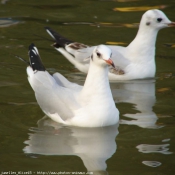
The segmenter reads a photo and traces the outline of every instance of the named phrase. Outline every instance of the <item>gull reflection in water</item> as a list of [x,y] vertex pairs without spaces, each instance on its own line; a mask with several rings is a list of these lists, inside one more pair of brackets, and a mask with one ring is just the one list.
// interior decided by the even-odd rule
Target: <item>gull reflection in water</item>
[[138,80],[130,81],[120,82],[113,84],[111,84],[112,92],[115,102],[118,103],[122,102],[126,103],[130,103],[134,105],[134,109],[138,111],[137,113],[133,114],[124,114],[124,116],[133,120],[123,120],[125,119],[120,120],[120,124],[135,125],[136,125],[143,128],[150,128],[157,129],[162,127],[164,127],[157,124],[156,123],[158,119],[157,115],[153,112],[153,107],[156,101],[155,92],[155,80],[153,79],[147,79],[143,80]]
[[38,128],[31,129],[33,132],[29,134],[29,140],[25,141],[26,146],[23,150],[25,153],[29,153],[45,155],[74,155],[80,157],[88,171],[94,172],[100,175],[104,174],[108,174],[106,171],[107,166],[105,161],[110,158],[116,151],[117,147],[115,139],[118,134],[118,125],[108,126],[109,127],[91,128],[67,127],[59,124],[45,117],[38,121]]

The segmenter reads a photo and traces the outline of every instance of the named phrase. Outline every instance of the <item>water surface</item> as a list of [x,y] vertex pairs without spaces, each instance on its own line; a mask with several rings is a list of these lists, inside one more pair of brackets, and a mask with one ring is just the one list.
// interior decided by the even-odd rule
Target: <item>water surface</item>
[[[17,173],[19,171],[23,172],[30,171],[31,174],[35,174],[39,171],[46,172],[50,171],[55,172],[85,172],[89,171],[95,174],[126,175],[171,175],[175,174],[175,158],[174,154],[175,150],[175,139],[174,135],[175,131],[175,71],[174,67],[175,63],[175,51],[174,47],[167,47],[163,44],[169,43],[170,45],[175,43],[175,29],[171,28],[163,30],[159,32],[156,46],[156,59],[157,71],[155,79],[147,80],[136,80],[132,81],[111,83],[111,87],[115,102],[120,112],[120,124],[116,126],[89,129],[65,127],[58,124],[45,117],[43,113],[37,104],[32,90],[27,80],[26,73],[26,65],[14,57],[13,53],[28,59],[27,53],[29,44],[35,43],[39,50],[43,61],[45,65],[51,73],[58,71],[73,81],[83,84],[85,76],[73,67],[66,59],[50,46],[52,42],[39,38],[35,34],[50,38],[43,28],[49,26],[58,31],[63,35],[70,39],[92,45],[107,43],[118,43],[122,45],[127,45],[135,37],[141,16],[148,8],[160,8],[166,13],[170,20],[175,21],[175,8],[173,0],[138,1],[130,0],[117,1],[103,0],[87,0],[83,1],[77,0],[57,1],[53,0],[47,1],[0,0],[0,10],[0,98],[0,172],[13,171]],[[113,11],[116,7],[118,11]]]

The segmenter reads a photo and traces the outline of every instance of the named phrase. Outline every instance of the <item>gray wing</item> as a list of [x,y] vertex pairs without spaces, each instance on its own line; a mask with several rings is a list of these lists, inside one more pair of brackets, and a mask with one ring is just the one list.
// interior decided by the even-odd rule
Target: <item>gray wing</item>
[[[90,47],[90,46],[80,43],[72,41],[62,36],[58,33],[49,27],[45,27],[46,30],[53,39],[54,37],[55,42],[56,42],[53,46],[56,48],[60,48],[61,47],[65,49],[69,54],[73,55],[74,61],[72,61],[72,65],[73,63],[80,71],[87,72],[82,70],[86,69],[84,70],[88,69],[83,67],[85,66],[87,68],[90,61],[90,57],[95,46]],[[108,47],[110,47],[112,51],[112,59],[119,69],[124,69],[130,62],[129,60],[125,58],[125,52],[123,52],[124,48],[125,47],[117,46],[112,46],[108,45]],[[76,62],[81,64],[81,66],[76,66]],[[56,50],[60,51],[58,49]],[[69,59],[68,60],[71,62]]]
[[63,87],[68,88],[74,91],[79,92],[82,90],[83,86],[79,85],[75,83],[73,83],[67,80],[64,76],[59,73],[55,73],[54,72],[53,77],[57,83]]
[[74,56],[75,60],[81,63],[85,64],[89,64],[90,60],[90,56],[92,55],[93,49],[96,47],[94,46],[90,47],[90,46],[85,45],[81,43],[73,42],[75,43],[72,43],[66,46],[65,48],[68,52]]
[[57,81],[46,71],[39,71],[32,75],[34,76],[29,76],[29,78],[28,79],[35,93],[36,98],[38,103],[41,108],[46,114],[51,113],[49,114],[53,114],[57,113],[63,120],[65,120],[74,116],[74,110],[79,109],[80,105],[78,101],[79,91],[72,90],[71,88],[65,87],[63,85],[63,81],[57,79]]
[[[85,64],[89,64],[90,60],[90,57],[93,51],[96,46],[92,46],[92,47],[79,43],[72,43],[66,46],[66,50],[71,54],[75,56],[74,57],[77,61]],[[124,69],[128,64],[129,66],[130,62],[126,57],[125,59],[124,53],[121,52],[126,49],[123,48],[125,47],[116,46],[112,46],[108,45],[108,46],[112,51],[112,60],[114,61],[115,65],[121,69]]]
[[128,60],[125,56],[125,54],[126,48],[121,46],[112,46],[108,45],[108,46],[112,51],[112,59],[115,65],[121,69],[123,69],[129,65],[131,63],[130,60]]

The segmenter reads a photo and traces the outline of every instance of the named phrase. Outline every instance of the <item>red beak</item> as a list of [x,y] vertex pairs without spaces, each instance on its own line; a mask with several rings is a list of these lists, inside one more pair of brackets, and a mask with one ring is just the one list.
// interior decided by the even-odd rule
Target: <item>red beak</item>
[[115,66],[112,60],[110,58],[107,60],[104,61],[108,62],[106,63],[114,67],[115,69]]
[[175,27],[175,22],[172,22],[167,25],[170,27]]

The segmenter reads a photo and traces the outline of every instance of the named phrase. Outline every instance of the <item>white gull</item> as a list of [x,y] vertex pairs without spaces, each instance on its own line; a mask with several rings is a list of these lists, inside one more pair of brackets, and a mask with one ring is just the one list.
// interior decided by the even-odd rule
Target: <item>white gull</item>
[[[155,55],[155,46],[157,34],[160,29],[168,27],[175,26],[175,22],[171,22],[163,12],[159,10],[155,9],[153,10],[149,10],[144,13],[141,19],[138,32],[136,36],[132,42],[126,47],[118,46],[107,46],[111,48],[113,54],[112,59],[116,66],[117,66],[117,70],[112,67],[109,70],[109,80],[122,80],[141,79],[145,78],[154,77],[156,72]],[[76,68],[82,72],[87,73],[89,69],[90,56],[95,46],[91,47],[81,43],[74,42],[70,40],[63,37],[59,34],[50,28],[45,26],[46,31],[53,37],[56,42],[53,46],[73,64]]]
[[39,105],[45,114],[55,121],[67,125],[77,126],[84,127],[100,127],[104,126],[113,125],[117,123],[119,119],[119,112],[115,105],[111,92],[108,77],[108,65],[115,66],[110,58],[112,53],[110,49],[106,46],[102,45],[95,47],[91,56],[89,70],[84,86],[69,82],[65,77],[58,73],[53,74],[53,76],[48,73],[42,63],[37,49],[33,43],[29,47],[29,64],[30,64],[27,68],[28,80],[35,93],[36,98]]

